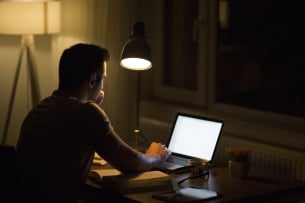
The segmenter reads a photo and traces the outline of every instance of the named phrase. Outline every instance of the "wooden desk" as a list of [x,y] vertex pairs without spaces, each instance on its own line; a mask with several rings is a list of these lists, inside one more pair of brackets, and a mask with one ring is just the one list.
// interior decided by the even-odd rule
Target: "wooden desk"
[[[228,168],[214,168],[210,170],[210,176],[208,181],[204,181],[200,178],[186,181],[181,184],[181,187],[198,187],[216,191],[222,194],[224,197],[203,201],[209,203],[247,202],[254,203],[252,202],[269,203],[305,203],[305,182],[290,180],[283,180],[276,178],[260,176],[254,173],[250,174],[248,178],[244,179],[232,179],[229,174]],[[153,191],[151,192],[146,192],[126,195],[126,202],[130,202],[133,200],[140,202],[163,202],[152,198],[152,195],[163,191]],[[181,174],[177,175],[172,175],[173,179],[173,188],[176,189],[180,187],[177,184],[178,181],[188,176],[190,174]]]

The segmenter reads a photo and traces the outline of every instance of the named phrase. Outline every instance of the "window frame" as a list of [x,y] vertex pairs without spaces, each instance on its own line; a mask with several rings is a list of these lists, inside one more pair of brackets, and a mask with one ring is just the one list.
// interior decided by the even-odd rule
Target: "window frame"
[[162,99],[171,100],[192,105],[195,105],[203,107],[207,106],[207,86],[205,85],[207,82],[207,78],[205,73],[207,72],[207,61],[206,54],[201,54],[201,58],[199,53],[204,53],[207,46],[203,46],[207,43],[207,37],[206,32],[203,32],[206,27],[206,23],[204,19],[208,15],[207,8],[204,4],[208,2],[205,0],[198,0],[200,4],[198,11],[201,14],[198,17],[200,33],[203,33],[198,40],[198,71],[197,77],[198,83],[197,90],[190,90],[164,85],[163,82],[164,78],[162,72],[164,56],[163,46],[164,40],[162,33],[164,32],[163,28],[164,24],[164,9],[162,3],[156,3],[157,9],[159,10],[158,15],[154,18],[155,22],[154,24],[159,32],[154,32],[154,39],[160,39],[153,41],[157,42],[153,44],[154,56],[153,54],[154,62],[155,71],[154,78],[154,85],[153,92],[154,96]]

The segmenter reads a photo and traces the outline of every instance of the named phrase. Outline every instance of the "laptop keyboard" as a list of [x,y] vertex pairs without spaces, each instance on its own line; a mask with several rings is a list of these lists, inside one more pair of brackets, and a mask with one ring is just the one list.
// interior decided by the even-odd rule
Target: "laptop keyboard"
[[168,162],[174,163],[182,166],[186,166],[189,165],[189,159],[175,156],[170,156],[167,161]]

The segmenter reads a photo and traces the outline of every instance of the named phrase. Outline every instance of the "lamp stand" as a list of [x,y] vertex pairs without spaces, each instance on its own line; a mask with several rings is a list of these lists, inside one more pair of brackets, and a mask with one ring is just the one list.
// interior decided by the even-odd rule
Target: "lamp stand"
[[32,35],[23,35],[21,41],[21,47],[16,69],[14,81],[10,99],[9,104],[8,110],[5,123],[4,128],[2,139],[2,144],[5,144],[7,139],[8,133],[8,129],[10,124],[10,120],[12,113],[13,106],[16,93],[17,86],[21,68],[23,55],[25,51],[26,52],[27,60],[28,76],[30,80],[32,99],[32,105],[35,106],[39,103],[40,99],[40,93],[38,80],[37,73],[37,67],[34,52],[34,36]]
[[137,71],[137,84],[136,101],[136,127],[133,131],[135,139],[135,147],[139,149],[141,149],[140,142],[141,137],[143,139],[144,139],[145,142],[148,142],[147,138],[143,135],[141,130],[140,127],[140,121],[139,123],[140,115],[140,95],[141,77],[141,71]]

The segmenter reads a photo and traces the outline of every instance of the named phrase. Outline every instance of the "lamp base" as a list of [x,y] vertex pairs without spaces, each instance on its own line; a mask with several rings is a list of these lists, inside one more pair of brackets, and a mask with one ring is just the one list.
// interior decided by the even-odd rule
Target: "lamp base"
[[141,152],[145,152],[145,151],[147,148],[148,142],[147,138],[143,135],[141,130],[139,128],[135,128],[133,131],[133,134],[134,140],[131,146],[135,149]]

